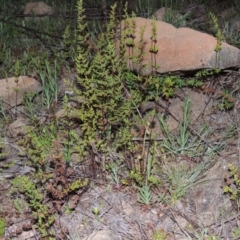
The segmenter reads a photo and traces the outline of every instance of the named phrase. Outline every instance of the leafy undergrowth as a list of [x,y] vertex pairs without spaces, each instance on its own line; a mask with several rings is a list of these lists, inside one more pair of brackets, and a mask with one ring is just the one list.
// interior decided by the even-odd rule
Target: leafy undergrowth
[[[27,41],[22,32],[13,50],[6,38],[15,34],[19,26],[11,32],[7,21],[8,31],[6,37],[1,44],[3,60],[1,62],[2,78],[12,74],[16,77],[30,72],[43,84],[43,90],[41,94],[27,93],[24,97],[23,105],[12,108],[1,100],[0,105],[2,131],[0,145],[0,186],[1,190],[0,233],[7,239],[16,239],[22,234],[28,232],[28,238],[43,239],[83,239],[96,230],[106,229],[121,239],[238,239],[239,229],[236,221],[239,197],[239,179],[237,142],[239,134],[239,87],[236,80],[239,76],[236,72],[226,76],[217,69],[199,72],[196,76],[185,78],[170,75],[160,76],[142,76],[130,71],[126,66],[129,59],[125,59],[125,52],[136,48],[137,55],[132,58],[142,68],[141,60],[144,55],[142,38],[139,43],[134,43],[134,30],[135,22],[131,20],[127,8],[121,10],[128,24],[121,34],[119,53],[115,48],[115,32],[118,23],[117,16],[119,9],[114,4],[109,12],[108,24],[97,25],[94,21],[87,23],[83,7],[83,1],[79,0],[77,4],[77,15],[72,22],[67,15],[59,21],[44,19],[35,25],[36,41]],[[189,96],[182,95],[187,89],[208,99],[198,117],[195,116],[196,104]],[[21,117],[26,122],[17,135],[11,132],[11,123]],[[221,51],[222,34],[216,17],[211,13],[218,39],[218,45],[215,50]],[[157,50],[155,43],[157,34],[153,20],[151,41],[153,46],[150,50],[153,61]],[[172,113],[171,107],[174,99],[182,103],[177,116]],[[146,4],[139,0],[137,8],[138,13],[146,13]],[[234,162],[228,175],[227,162]],[[29,30],[34,22],[29,21],[24,31]],[[175,121],[175,129],[171,126],[171,121]],[[52,35],[41,33],[43,29]],[[65,5],[62,10],[73,6]],[[19,52],[14,57],[14,50]],[[228,195],[223,192],[230,194],[231,204]],[[15,89],[17,99],[18,89]],[[153,64],[153,68],[159,67]]]

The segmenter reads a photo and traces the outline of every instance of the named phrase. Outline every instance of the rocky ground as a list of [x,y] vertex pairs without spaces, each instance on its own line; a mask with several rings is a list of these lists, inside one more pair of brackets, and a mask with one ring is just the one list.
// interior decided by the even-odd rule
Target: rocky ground
[[[189,182],[189,187],[183,197],[171,202],[163,202],[159,201],[163,188],[158,186],[153,188],[153,198],[150,205],[140,204],[136,186],[117,185],[110,174],[101,173],[89,186],[80,193],[79,202],[74,211],[57,214],[57,225],[60,229],[64,229],[72,239],[182,239],[237,239],[238,221],[238,207],[236,201],[230,201],[229,196],[223,193],[223,188],[229,179],[228,164],[233,163],[239,167],[239,114],[239,94],[236,95],[233,109],[229,111],[220,111],[216,109],[219,103],[218,97],[221,93],[221,86],[231,83],[235,90],[239,88],[239,83],[235,80],[239,78],[239,73],[234,71],[220,76],[215,86],[211,86],[215,90],[209,94],[206,90],[200,92],[185,88],[178,92],[175,98],[171,99],[169,110],[173,116],[180,119],[183,104],[182,100],[185,95],[191,98],[191,118],[193,119],[191,127],[194,132],[204,123],[208,124],[209,128],[207,135],[202,137],[206,147],[205,152],[221,143],[223,148],[218,150],[216,155],[191,159],[185,155],[171,156],[175,159],[168,164],[173,167],[178,168],[182,165],[192,169],[196,168],[200,162],[207,162],[204,170],[195,182]],[[32,228],[31,215],[27,206],[23,205],[20,212],[13,205],[13,199],[8,194],[10,184],[9,180],[18,175],[32,171],[31,167],[25,166],[26,156],[19,156],[18,146],[12,141],[7,143],[11,153],[7,161],[3,160],[0,164],[6,164],[15,158],[16,163],[1,172],[1,200],[4,211],[8,219],[9,225],[6,229],[6,240],[10,235],[12,240],[16,234],[16,239],[35,239],[35,232]],[[171,117],[168,123],[170,128],[174,129],[177,125]],[[167,193],[173,183],[164,187]],[[177,184],[181,184],[181,178],[176,178]],[[93,208],[98,208],[99,213],[94,213]],[[77,171],[80,175],[83,170],[79,168]],[[157,233],[163,237],[156,238]],[[158,161],[164,161],[161,157]],[[208,84],[212,84],[212,79]],[[65,239],[66,235],[61,237]]]
[[[74,210],[65,206],[64,211],[58,211],[54,212],[56,218],[53,228],[58,234],[58,239],[110,240],[131,239],[152,240],[171,239],[181,240],[194,239],[204,240],[217,239],[240,239],[239,212],[238,200],[230,200],[230,195],[224,193],[224,186],[230,186],[239,192],[239,186],[230,175],[229,168],[229,163],[233,163],[236,167],[240,167],[239,159],[240,109],[239,78],[240,72],[236,69],[223,71],[218,75],[205,78],[204,85],[201,89],[184,88],[176,92],[173,98],[167,100],[159,99],[161,110],[159,114],[167,118],[167,123],[172,134],[179,134],[178,127],[183,118],[184,98],[189,97],[191,101],[189,118],[191,122],[189,126],[190,142],[194,141],[195,137],[200,139],[204,146],[201,153],[198,157],[192,158],[183,154],[165,154],[158,156],[157,160],[163,171],[159,174],[156,169],[155,175],[161,179],[161,174],[166,173],[166,180],[163,185],[152,186],[152,198],[149,204],[142,204],[136,184],[116,183],[111,171],[104,171],[99,168],[93,169],[90,163],[83,167],[77,164],[70,170],[78,177],[94,175],[87,187],[79,191]],[[0,177],[0,216],[7,219],[4,239],[41,239],[36,229],[26,197],[22,194],[10,193],[12,178],[21,175],[25,175],[34,171],[28,163],[28,157],[23,153],[18,142],[28,132],[22,127],[29,124],[28,119],[22,113],[21,102],[18,102],[18,108],[13,107],[7,112],[14,116],[18,113],[12,123],[3,127],[2,133],[4,145],[0,145],[0,164],[1,168]],[[199,4],[187,5],[180,14],[184,14],[191,6],[194,10],[195,20],[191,22],[191,26],[197,26],[201,29],[206,13],[203,6]],[[157,135],[160,143],[164,141],[165,136],[158,122],[154,123],[153,130]],[[219,14],[228,14],[226,10],[229,5],[229,1],[221,1],[218,6]],[[126,178],[125,171],[120,168],[117,175],[121,181]],[[60,105],[54,117],[61,119],[64,114]],[[206,133],[199,136],[199,131],[205,123],[208,127]],[[73,82],[76,77],[74,70],[67,77]],[[42,125],[49,121],[49,117],[42,117]],[[232,18],[232,24],[238,25],[238,18]],[[206,154],[216,148],[215,155]],[[143,111],[145,117],[149,119],[148,113]],[[198,175],[194,178],[198,168],[200,169]],[[65,92],[65,87],[61,86],[61,91]],[[63,68],[62,78],[66,77]],[[44,204],[49,204],[49,197]],[[228,88],[228,94],[224,90]],[[7,157],[3,155],[7,151]],[[57,144],[56,148],[62,146]],[[74,198],[70,200],[74,203]]]

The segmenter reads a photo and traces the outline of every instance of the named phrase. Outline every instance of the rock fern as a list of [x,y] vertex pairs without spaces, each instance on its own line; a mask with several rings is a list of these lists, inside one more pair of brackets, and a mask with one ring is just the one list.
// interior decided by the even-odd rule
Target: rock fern
[[96,145],[103,140],[106,144],[112,141],[116,136],[116,131],[117,127],[124,123],[130,113],[130,103],[123,97],[124,91],[124,79],[126,75],[126,63],[117,54],[114,41],[116,25],[115,22],[115,15],[116,3],[112,8],[110,15],[110,18],[106,33],[100,35],[100,39],[97,46],[98,52],[92,57],[89,56],[89,49],[83,46],[89,36],[85,34],[86,24],[85,26],[84,19],[82,5],[82,1],[79,0],[78,5],[78,36],[78,55],[76,61],[76,67],[78,75],[77,82],[80,87],[74,89],[76,94],[75,100],[82,106],[74,111],[73,116],[80,120],[82,133],[83,143],[86,148],[90,142]]

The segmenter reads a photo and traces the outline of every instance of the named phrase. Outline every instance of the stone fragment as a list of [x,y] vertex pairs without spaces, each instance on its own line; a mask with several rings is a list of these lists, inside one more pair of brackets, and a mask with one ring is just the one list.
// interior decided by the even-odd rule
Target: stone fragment
[[154,12],[153,16],[157,19],[156,20],[160,21],[164,21],[165,13],[166,13],[166,9],[167,8],[163,7]]
[[181,27],[184,26],[186,26],[186,21],[184,20],[184,16],[180,14],[176,11],[169,8],[161,7],[163,8],[161,8],[154,12],[153,16],[154,16],[156,20],[161,21],[165,21],[168,16],[169,15],[172,21],[176,22],[177,23],[178,21],[180,25],[181,23]]
[[120,240],[121,238],[121,237],[116,235],[112,232],[108,230],[102,230],[98,231],[94,231],[89,237],[83,239],[85,240],[89,239],[94,240]]
[[[24,15],[30,15],[32,14],[35,20],[36,19],[41,19],[41,16],[48,16],[53,14],[53,12],[54,12],[52,7],[48,5],[41,1],[37,2],[30,2],[26,4],[24,12]],[[26,20],[28,20],[32,17],[26,16],[25,19]]]
[[17,78],[15,77],[14,77],[3,79],[0,80],[1,87],[0,88],[0,100],[2,100],[6,105],[6,107],[13,107],[22,103],[23,102],[23,98],[25,93],[31,93],[29,92],[37,93],[41,91],[42,91],[42,87],[40,81],[39,83],[36,79],[26,76],[21,76]]
[[177,95],[181,97],[182,98],[173,98],[169,100],[170,102],[169,110],[171,113],[179,122],[176,121],[172,116],[169,117],[167,121],[168,126],[170,131],[175,129],[179,127],[179,123],[183,121],[184,100],[188,98],[190,101],[190,107],[189,116],[191,123],[192,123],[198,119],[201,115],[202,114],[206,115],[205,114],[211,111],[213,105],[212,102],[208,102],[208,96],[202,93],[199,93],[195,91],[188,88],[184,88],[181,90],[177,91]]
[[14,122],[13,122],[9,125],[8,130],[8,134],[12,137],[16,137],[27,133],[26,129],[24,129],[28,124],[28,120],[22,117],[17,118]]

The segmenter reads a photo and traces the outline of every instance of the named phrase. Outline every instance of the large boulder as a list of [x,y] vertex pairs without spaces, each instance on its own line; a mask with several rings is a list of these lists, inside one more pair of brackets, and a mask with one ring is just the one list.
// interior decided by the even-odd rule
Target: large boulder
[[[125,38],[125,42],[134,40],[134,47],[127,47],[126,56],[128,60],[128,67],[133,70],[140,72],[141,74],[148,75],[155,72],[159,73],[178,72],[194,71],[202,69],[211,69],[217,67],[221,69],[234,68],[239,68],[240,64],[240,53],[239,49],[224,42],[222,44],[222,49],[220,52],[216,53],[215,49],[217,45],[217,39],[210,35],[194,30],[187,28],[176,28],[170,24],[160,21],[155,21],[157,34],[156,41],[157,53],[151,53],[150,50],[154,43],[151,39],[152,37],[153,21],[155,20],[140,18],[139,17],[128,20],[127,21],[134,21],[134,24],[126,24],[126,19],[122,21],[118,29],[122,29],[117,34],[117,49],[119,45],[120,33],[123,33],[129,25],[128,33]],[[143,69],[139,68],[139,64],[134,61],[134,55],[139,55],[139,50],[135,47],[139,45],[141,38],[141,32],[143,28],[145,28],[143,36],[144,45],[143,49],[145,53],[143,56],[141,64],[147,66]],[[159,66],[157,70],[152,68],[153,63]]]

